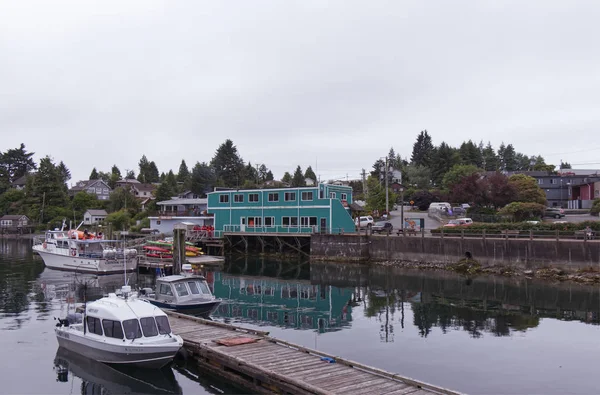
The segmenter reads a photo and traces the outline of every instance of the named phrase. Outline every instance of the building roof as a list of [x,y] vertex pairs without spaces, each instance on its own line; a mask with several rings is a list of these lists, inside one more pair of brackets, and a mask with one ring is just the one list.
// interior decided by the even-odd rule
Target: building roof
[[26,174],[16,179],[12,184],[14,186],[22,186],[26,185],[26,181],[29,175],[30,174]]
[[118,185],[123,184],[127,184],[131,185],[136,184],[140,184],[140,182],[138,180],[134,179],[123,179],[116,181],[117,186]]
[[157,188],[156,185],[149,183],[144,184],[140,183],[137,184],[133,186],[133,187],[139,191],[142,191],[151,192],[155,190]]
[[103,209],[89,209],[85,212],[87,212],[91,215],[95,216],[99,216],[103,215],[106,216],[109,214]]
[[351,203],[349,206],[352,211],[357,211],[357,212],[361,211],[365,211],[365,209],[364,207],[360,205],[355,203]]
[[155,204],[160,205],[198,205],[207,204],[208,199],[206,198],[197,198],[193,199],[185,198],[175,198],[165,201],[158,202]]
[[1,217],[0,218],[2,220],[18,220],[24,217],[27,218],[29,218],[25,215],[5,215]]

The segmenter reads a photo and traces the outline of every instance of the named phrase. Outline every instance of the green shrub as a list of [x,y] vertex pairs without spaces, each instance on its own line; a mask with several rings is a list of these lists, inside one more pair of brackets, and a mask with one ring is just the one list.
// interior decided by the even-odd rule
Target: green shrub
[[507,205],[498,211],[500,215],[509,215],[513,217],[515,221],[522,221],[532,219],[538,219],[542,218],[545,210],[545,206],[543,204],[526,202],[514,202]]
[[[470,226],[443,228],[443,233],[451,233],[480,234],[485,230],[486,234],[500,234],[502,230],[521,230],[526,231],[530,230],[544,232],[542,231],[553,232],[557,230],[564,232],[573,232],[577,230],[582,230],[588,226],[595,231],[600,231],[600,221],[586,221],[578,223],[541,223],[535,224],[527,222],[488,223],[474,223]],[[442,231],[442,227],[430,230],[433,234],[438,234]]]

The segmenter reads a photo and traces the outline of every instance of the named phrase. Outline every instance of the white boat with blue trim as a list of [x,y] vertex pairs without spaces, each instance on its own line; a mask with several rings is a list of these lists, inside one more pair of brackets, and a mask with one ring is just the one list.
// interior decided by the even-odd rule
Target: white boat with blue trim
[[155,289],[149,288],[144,288],[140,290],[139,295],[140,298],[158,307],[168,309],[179,311],[184,310],[195,315],[207,316],[214,312],[222,301],[214,296],[211,291],[204,276],[191,274],[191,264],[184,264],[182,267],[182,274],[157,277]]

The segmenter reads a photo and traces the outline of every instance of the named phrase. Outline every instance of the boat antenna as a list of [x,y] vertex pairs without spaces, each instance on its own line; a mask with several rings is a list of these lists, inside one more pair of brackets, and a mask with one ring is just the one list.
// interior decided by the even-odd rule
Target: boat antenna
[[87,306],[86,308],[87,302],[87,282],[84,282],[83,285],[83,295],[84,301],[83,322],[83,328],[84,336],[86,333],[86,326],[87,328],[86,318]]
[[126,286],[128,283],[127,274],[127,270],[126,263],[127,265],[126,256],[126,249],[125,236],[126,235],[122,234],[123,238],[123,255],[124,273],[124,285]]

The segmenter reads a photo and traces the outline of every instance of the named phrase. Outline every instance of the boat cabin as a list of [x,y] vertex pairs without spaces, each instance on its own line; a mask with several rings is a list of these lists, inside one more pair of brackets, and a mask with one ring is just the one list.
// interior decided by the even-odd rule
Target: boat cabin
[[87,305],[85,319],[85,329],[88,333],[115,339],[127,339],[152,338],[161,335],[167,335],[171,334],[171,330],[167,315],[161,310],[146,302],[136,299],[126,300],[114,294],[109,294],[109,296],[98,300]]
[[145,289],[146,295],[154,299],[158,302],[184,304],[193,300],[204,299],[214,299],[206,280],[203,276],[195,275],[170,275],[172,276],[161,277],[157,278],[154,295],[148,293],[151,289]]

